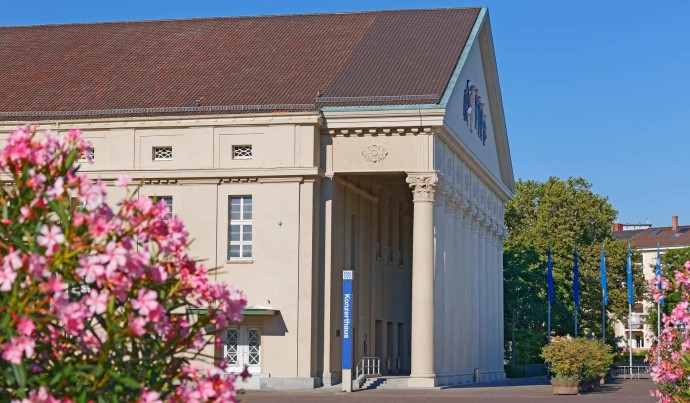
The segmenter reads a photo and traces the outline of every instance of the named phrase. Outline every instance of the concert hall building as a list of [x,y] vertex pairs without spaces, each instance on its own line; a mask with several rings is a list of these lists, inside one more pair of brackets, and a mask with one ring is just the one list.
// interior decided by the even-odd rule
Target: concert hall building
[[[194,240],[191,250],[209,266],[222,268],[214,280],[237,285],[249,298],[244,321],[225,329],[215,357],[229,359],[228,371],[240,371],[246,364],[254,375],[244,388],[302,388],[341,383],[342,297],[343,271],[353,270],[352,345],[353,378],[365,356],[377,363],[376,374],[401,375],[409,387],[427,387],[504,379],[502,243],[505,238],[504,207],[515,187],[488,10],[484,8],[443,9],[0,27],[0,145],[12,129],[29,122],[59,132],[79,127],[94,147],[81,157],[83,171],[110,184],[125,171],[142,184],[140,195],[163,197],[186,224]],[[110,203],[123,196],[122,188],[109,187]]]

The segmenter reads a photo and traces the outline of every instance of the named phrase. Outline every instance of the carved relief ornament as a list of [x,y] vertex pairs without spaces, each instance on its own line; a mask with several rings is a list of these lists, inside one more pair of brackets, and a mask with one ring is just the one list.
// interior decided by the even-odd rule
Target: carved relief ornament
[[415,202],[420,201],[434,201],[434,191],[438,181],[438,177],[435,175],[411,175],[406,178],[406,180],[413,192],[413,199]]
[[377,145],[371,145],[362,150],[362,155],[366,161],[373,163],[377,163],[384,160],[387,157],[388,153],[387,149],[385,147]]

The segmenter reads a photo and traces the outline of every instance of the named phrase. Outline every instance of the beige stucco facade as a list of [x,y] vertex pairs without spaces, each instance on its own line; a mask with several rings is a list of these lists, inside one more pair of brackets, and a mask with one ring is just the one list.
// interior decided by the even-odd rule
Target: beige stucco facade
[[[81,165],[84,172],[111,185],[120,174],[129,173],[141,185],[140,195],[172,197],[173,213],[183,220],[194,240],[190,251],[209,266],[221,268],[214,281],[234,284],[246,293],[250,307],[243,323],[233,327],[232,350],[216,351],[217,355],[235,352],[239,364],[248,364],[255,375],[246,386],[252,388],[313,387],[341,382],[342,270],[354,270],[353,368],[362,357],[381,357],[384,373],[409,374],[409,385],[422,387],[503,379],[503,295],[502,256],[504,203],[512,196],[513,176],[488,18],[479,18],[442,104],[434,106],[404,106],[372,108],[326,108],[314,112],[235,114],[206,116],[106,118],[39,123],[39,128],[62,132],[69,128],[79,128],[94,146],[94,163]],[[242,218],[251,228],[251,257],[235,258],[229,256],[232,197],[251,202],[252,216]],[[484,144],[463,120],[463,92],[466,79],[476,84],[484,98],[488,138]],[[122,188],[109,187],[109,202],[114,203],[125,194]],[[172,148],[170,158],[156,159],[156,147]],[[1,139],[21,122],[0,124]],[[237,146],[251,146],[251,158],[234,154]]]

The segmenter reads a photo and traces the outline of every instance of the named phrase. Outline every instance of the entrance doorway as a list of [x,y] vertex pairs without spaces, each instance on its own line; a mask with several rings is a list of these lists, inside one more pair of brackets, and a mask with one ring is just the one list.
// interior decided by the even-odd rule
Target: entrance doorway
[[222,358],[227,361],[225,372],[238,373],[242,372],[246,364],[250,373],[257,374],[261,372],[261,329],[255,326],[241,325],[227,328],[223,335],[223,353]]

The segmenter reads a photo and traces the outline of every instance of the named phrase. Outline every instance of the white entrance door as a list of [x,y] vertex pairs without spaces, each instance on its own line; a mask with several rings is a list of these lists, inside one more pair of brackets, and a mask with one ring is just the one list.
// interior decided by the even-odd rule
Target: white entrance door
[[261,332],[260,328],[252,326],[242,325],[227,328],[224,333],[223,338],[223,358],[227,360],[226,372],[238,373],[242,372],[246,364],[250,373],[257,374],[261,372]]

